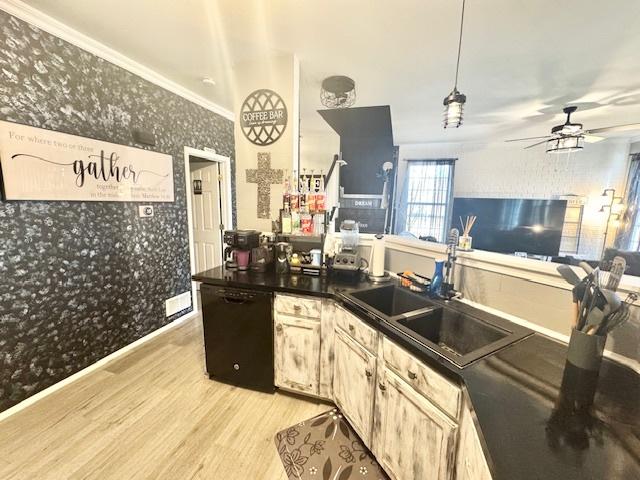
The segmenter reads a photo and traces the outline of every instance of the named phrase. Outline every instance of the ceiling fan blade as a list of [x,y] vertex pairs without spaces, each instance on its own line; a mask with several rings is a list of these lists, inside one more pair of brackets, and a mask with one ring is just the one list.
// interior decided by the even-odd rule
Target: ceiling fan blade
[[584,136],[583,134],[584,141],[587,143],[596,143],[606,139],[603,137],[593,135],[585,134]]
[[543,144],[547,142],[547,140],[542,140],[544,141],[538,142],[536,143],[523,148],[527,149]]
[[524,138],[515,139],[505,140],[505,142],[513,142],[530,140],[543,139],[543,138],[546,139],[552,137],[549,135],[545,136],[541,136]]
[[632,124],[626,124],[607,127],[603,127],[589,130],[585,131],[586,134],[591,134],[609,132],[618,132],[632,130],[640,130],[640,123],[634,123]]

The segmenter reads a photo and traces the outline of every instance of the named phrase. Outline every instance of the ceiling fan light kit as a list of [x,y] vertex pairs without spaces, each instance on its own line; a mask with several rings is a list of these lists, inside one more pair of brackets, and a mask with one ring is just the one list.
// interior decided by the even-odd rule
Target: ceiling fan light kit
[[463,0],[461,18],[459,39],[454,87],[450,94],[444,99],[443,103],[445,107],[443,124],[445,129],[450,128],[457,128],[461,126],[463,121],[463,115],[464,105],[466,101],[466,96],[458,91],[457,87],[460,59],[462,39],[465,5],[465,0]]
[[546,153],[564,153],[581,151],[584,147],[584,143],[595,143],[603,140],[606,138],[595,135],[600,133],[633,130],[640,130],[640,123],[611,126],[587,130],[583,130],[583,124],[579,123],[575,123],[571,121],[571,114],[575,112],[578,108],[577,106],[567,106],[562,109],[567,118],[564,124],[554,126],[551,130],[551,134],[546,136],[522,138],[509,140],[505,142],[509,142],[531,140],[542,140],[523,148],[528,149],[546,143],[547,145]]
[[564,136],[557,138],[551,139],[547,141],[547,146],[546,153],[555,153],[557,154],[562,153],[576,152],[582,150],[583,148],[584,137],[581,135],[577,135],[573,136]]

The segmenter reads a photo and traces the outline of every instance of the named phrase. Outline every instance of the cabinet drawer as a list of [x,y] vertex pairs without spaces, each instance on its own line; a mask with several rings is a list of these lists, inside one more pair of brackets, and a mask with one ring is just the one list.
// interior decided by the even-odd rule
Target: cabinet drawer
[[357,342],[371,352],[376,353],[377,345],[377,331],[372,328],[353,314],[341,306],[337,306],[335,319],[336,325],[346,332],[351,337]]
[[319,319],[321,315],[321,307],[322,303],[321,299],[312,298],[303,296],[284,294],[276,294],[274,302],[276,312],[293,316],[298,317],[315,318]]
[[440,408],[452,418],[457,419],[460,411],[461,393],[461,388],[424,364],[405,350],[385,338],[383,342],[383,356],[385,364],[392,369],[411,386]]

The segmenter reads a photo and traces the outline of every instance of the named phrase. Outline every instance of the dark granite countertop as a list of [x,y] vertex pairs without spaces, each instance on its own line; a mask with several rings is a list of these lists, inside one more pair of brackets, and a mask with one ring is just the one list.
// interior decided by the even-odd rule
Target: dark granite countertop
[[[626,367],[605,358],[597,379],[565,362],[567,346],[540,334],[535,334],[461,369],[387,324],[363,315],[363,319],[448,377],[463,383],[475,412],[494,480],[601,479],[640,479],[640,375]],[[352,307],[341,294],[372,286],[365,279],[347,280],[343,278],[247,273],[216,268],[194,275],[194,280],[213,285],[246,288],[334,298]],[[598,382],[593,405],[582,408],[581,391]],[[472,308],[456,301],[456,308]]]

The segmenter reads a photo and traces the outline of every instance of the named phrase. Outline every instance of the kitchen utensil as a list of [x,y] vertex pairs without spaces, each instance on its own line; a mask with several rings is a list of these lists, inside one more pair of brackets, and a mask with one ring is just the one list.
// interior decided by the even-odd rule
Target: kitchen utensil
[[619,297],[612,291],[604,289],[598,289],[596,296],[595,307],[589,312],[583,331],[589,334],[594,334],[599,330],[605,319],[620,309],[622,303]]
[[617,311],[610,315],[597,331],[598,335],[604,335],[608,334],[616,328],[624,323],[629,319],[630,315],[630,310],[628,304],[624,303]]
[[571,285],[576,286],[580,284],[581,280],[572,268],[568,265],[559,265],[557,268],[558,273],[560,273],[563,278]]
[[594,269],[593,267],[586,262],[585,261],[581,261],[579,264],[580,267],[589,275],[593,273]]
[[626,269],[626,261],[623,257],[617,256],[613,259],[609,273],[609,277],[607,283],[606,288],[615,292],[617,289],[621,280],[623,274]]
[[584,326],[586,319],[587,315],[590,309],[590,301],[592,293],[592,289],[594,288],[593,281],[593,276],[594,275],[590,274],[586,277],[586,281],[584,287],[584,291],[580,305],[578,319],[576,323],[576,328],[580,331]]

